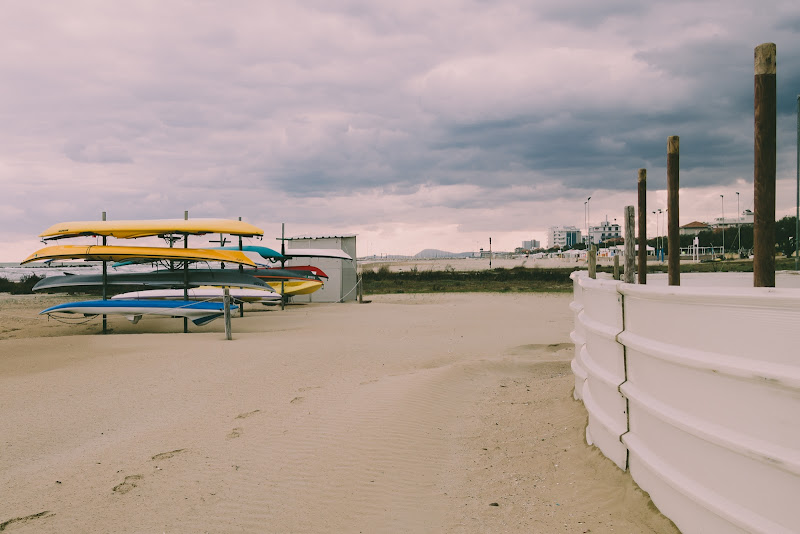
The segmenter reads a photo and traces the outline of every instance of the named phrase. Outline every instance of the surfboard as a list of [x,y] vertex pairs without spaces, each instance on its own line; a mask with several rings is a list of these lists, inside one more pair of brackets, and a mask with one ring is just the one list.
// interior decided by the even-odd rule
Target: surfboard
[[[184,300],[184,289],[155,289],[150,290],[130,292],[114,295],[110,300]],[[229,292],[232,299],[245,302],[266,302],[280,300],[281,296],[270,288],[260,289],[230,288]],[[188,300],[195,301],[222,301],[224,294],[223,288],[208,286],[188,289]]]
[[[186,270],[161,270],[149,272],[121,273],[108,273],[106,284],[112,286],[167,288],[174,288],[183,287],[187,283],[189,287],[210,286],[224,286],[246,288],[263,289],[268,287],[265,282],[247,273],[253,270],[241,272],[237,269],[190,269]],[[34,284],[33,291],[56,291],[66,289],[96,288],[102,286],[103,279],[101,274],[88,274],[84,275],[65,275],[49,276]]]
[[222,219],[207,219],[200,218],[191,220],[175,219],[143,220],[91,221],[77,221],[58,223],[45,230],[39,236],[47,240],[81,236],[106,236],[126,239],[153,236],[177,234],[188,235],[200,235],[218,233],[244,237],[263,236],[263,230],[251,224],[242,221]]
[[[96,300],[92,301],[83,301],[60,304],[43,310],[40,314],[55,314],[59,313],[74,314],[80,314],[85,316],[106,315],[123,315],[135,324],[146,314],[188,318],[198,325],[203,325],[224,314],[224,305],[216,302],[170,301],[114,300]],[[232,305],[231,310],[238,309],[236,305]]]
[[[292,265],[290,266],[286,266],[286,270],[295,271],[308,272],[318,277],[323,278],[330,278],[323,270],[315,266],[305,265],[300,266]],[[268,267],[267,270],[272,269],[276,269],[273,267]]]
[[[353,260],[351,256],[342,250],[336,249],[314,249],[292,248],[288,249],[282,254],[270,248],[261,246],[244,246],[243,250],[259,253],[264,258],[273,261],[298,257],[309,258],[327,258]],[[221,248],[225,250],[238,250],[238,247],[230,246]]]
[[[274,262],[282,259],[286,259],[281,253],[267,247],[262,246],[246,245],[241,248],[242,251],[255,253],[259,255],[263,258]],[[223,247],[219,247],[220,250],[239,250],[239,246],[225,246]]]
[[351,256],[342,250],[336,249],[315,249],[293,248],[287,248],[283,254],[287,258],[311,257],[312,258],[328,258],[348,260],[353,260],[352,256]]
[[259,268],[255,269],[250,269],[243,271],[261,279],[267,281],[294,280],[320,280],[320,278],[311,272],[303,270],[282,269],[276,268]]
[[[304,281],[296,280],[283,281],[284,295],[289,296],[309,294],[319,290],[323,285],[322,281],[312,280],[306,280]],[[268,285],[273,288],[276,292],[281,293],[281,281],[267,281]]]
[[257,265],[242,252],[231,250],[180,248],[92,245],[55,245],[42,248],[29,256],[21,264],[37,261],[53,259],[82,259],[92,261],[117,261],[145,259],[153,261],[164,260],[214,262],[219,262],[248,265],[253,267]]

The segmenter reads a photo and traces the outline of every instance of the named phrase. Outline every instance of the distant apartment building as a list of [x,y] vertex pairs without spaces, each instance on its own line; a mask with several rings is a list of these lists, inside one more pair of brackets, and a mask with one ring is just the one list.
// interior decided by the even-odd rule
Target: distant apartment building
[[589,234],[590,242],[596,245],[611,239],[616,239],[621,237],[621,226],[615,222],[609,222],[607,219],[598,225],[589,227]]
[[548,228],[548,248],[558,247],[563,249],[571,247],[581,242],[581,230],[573,226],[556,226]]
[[705,223],[698,221],[695,221],[679,227],[679,235],[686,235],[695,236],[704,231],[710,230],[711,226]]
[[719,217],[714,219],[714,223],[710,226],[714,228],[728,228],[743,225],[750,225],[754,224],[754,214],[750,209],[744,210],[738,218],[734,217]]
[[679,231],[680,235],[697,235],[704,231],[713,230],[723,228],[736,228],[737,226],[754,225],[754,214],[751,210],[747,209],[741,213],[739,217],[718,217],[711,223],[695,221],[679,227]]
[[522,244],[522,249],[528,250],[532,250],[536,249],[541,248],[541,244],[540,241],[536,240],[531,240],[529,241],[523,241]]

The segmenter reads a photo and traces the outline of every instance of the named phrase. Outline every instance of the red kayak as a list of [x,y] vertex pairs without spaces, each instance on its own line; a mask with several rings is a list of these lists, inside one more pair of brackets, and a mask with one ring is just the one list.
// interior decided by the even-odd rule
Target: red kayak
[[[291,265],[293,266],[286,266],[285,269],[295,271],[307,271],[321,278],[329,278],[327,274],[319,268],[314,266],[297,266]],[[272,269],[271,267],[267,269]]]

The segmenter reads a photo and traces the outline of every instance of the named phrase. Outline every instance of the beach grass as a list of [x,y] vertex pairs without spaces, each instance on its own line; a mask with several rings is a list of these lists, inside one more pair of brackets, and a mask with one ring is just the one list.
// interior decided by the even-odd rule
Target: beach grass
[[35,284],[43,278],[36,275],[30,275],[24,277],[18,282],[7,280],[6,278],[0,277],[0,293],[21,294],[28,294],[32,293],[32,289]]
[[569,276],[577,268],[528,268],[520,267],[470,271],[458,271],[451,268],[443,270],[421,270],[413,268],[407,271],[395,272],[384,266],[377,270],[367,270],[362,273],[365,294],[417,293],[470,292],[567,292],[572,290],[572,282]]
[[[534,268],[519,267],[464,271],[447,268],[443,270],[423,270],[414,268],[404,271],[392,271],[388,265],[384,265],[377,269],[367,269],[362,272],[365,294],[437,293],[444,292],[550,292],[556,293],[572,291],[571,273],[576,270],[586,270],[585,264],[572,267]],[[745,259],[681,264],[681,272],[753,272],[753,261]],[[794,270],[794,258],[776,258],[776,270]],[[648,273],[667,272],[667,263],[652,264],[648,264]],[[613,267],[597,265],[597,272],[613,273]]]

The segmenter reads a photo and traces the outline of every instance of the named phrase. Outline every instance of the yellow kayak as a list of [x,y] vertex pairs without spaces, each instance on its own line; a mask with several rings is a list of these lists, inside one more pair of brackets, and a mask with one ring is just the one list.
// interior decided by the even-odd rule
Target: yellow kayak
[[93,261],[160,260],[191,261],[207,261],[240,264],[255,267],[255,263],[240,251],[232,250],[185,248],[146,247],[89,245],[58,245],[45,247],[35,252],[25,259],[21,264],[37,261],[59,259],[80,259]]
[[59,223],[52,226],[39,235],[46,240],[82,236],[108,236],[118,238],[134,238],[174,234],[200,235],[217,233],[248,237],[263,235],[263,230],[244,221],[221,219],[205,219],[200,218],[188,220],[178,219],[144,220],[92,221],[78,221]]
[[[287,296],[311,294],[321,288],[323,284],[321,281],[311,280],[300,280],[298,281],[285,281],[283,294]],[[267,281],[267,284],[275,291],[279,293],[281,292],[281,282]]]

